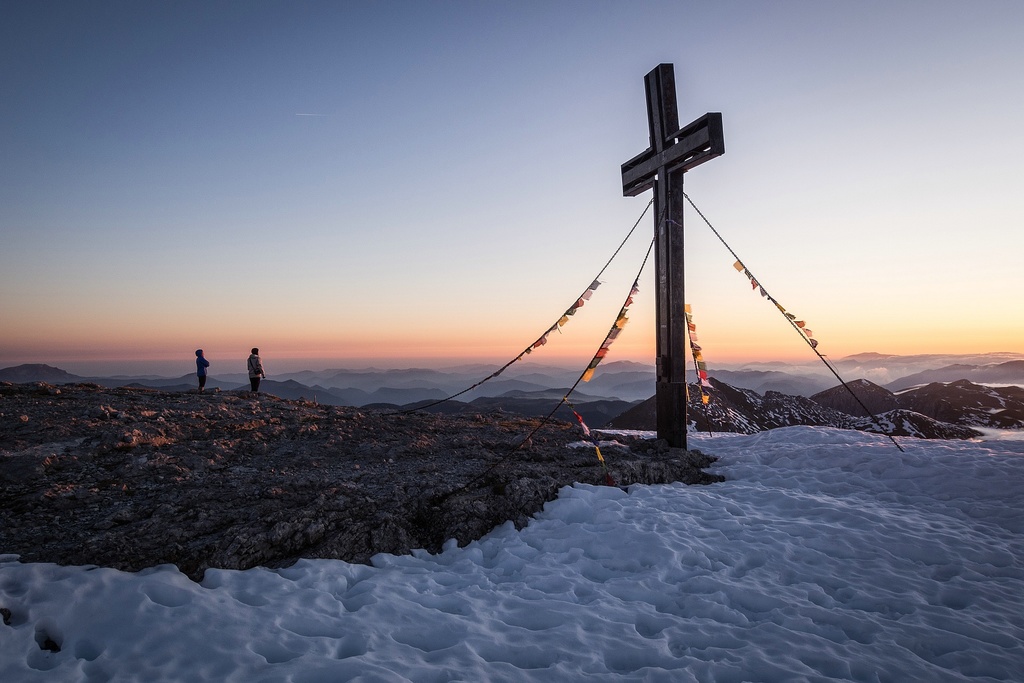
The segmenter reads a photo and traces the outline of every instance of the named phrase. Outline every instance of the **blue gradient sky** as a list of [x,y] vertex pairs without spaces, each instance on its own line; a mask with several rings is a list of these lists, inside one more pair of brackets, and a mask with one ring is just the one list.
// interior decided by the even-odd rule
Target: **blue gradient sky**
[[[509,360],[540,335],[591,282],[650,199],[621,197],[619,165],[648,146],[642,77],[661,61],[675,63],[681,123],[715,110],[724,115],[727,154],[687,174],[686,190],[771,294],[811,326],[823,352],[835,358],[867,350],[891,353],[1024,352],[1024,211],[1019,188],[1024,172],[1024,2],[44,2],[0,4],[0,364],[184,358],[202,346],[213,362],[243,363],[250,345],[260,346],[265,357],[388,361]],[[687,218],[687,290],[708,362],[807,358],[806,345],[732,267],[732,258],[692,212]],[[597,295],[543,351],[545,359],[588,362],[614,319],[648,246],[654,222],[649,215],[608,271]],[[608,359],[653,360],[653,263],[641,279],[641,294]]]

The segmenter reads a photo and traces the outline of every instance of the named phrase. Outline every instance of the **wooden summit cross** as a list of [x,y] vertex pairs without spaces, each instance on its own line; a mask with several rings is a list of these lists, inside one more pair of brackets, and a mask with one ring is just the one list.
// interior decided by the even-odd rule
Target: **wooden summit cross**
[[666,439],[671,447],[686,448],[686,396],[685,373],[689,339],[684,309],[683,214],[683,176],[686,171],[724,153],[724,138],[721,113],[709,113],[679,130],[673,64],[660,64],[645,77],[646,95],[651,147],[621,166],[624,196],[634,196],[654,187],[657,292],[656,297],[656,418],[658,438]]

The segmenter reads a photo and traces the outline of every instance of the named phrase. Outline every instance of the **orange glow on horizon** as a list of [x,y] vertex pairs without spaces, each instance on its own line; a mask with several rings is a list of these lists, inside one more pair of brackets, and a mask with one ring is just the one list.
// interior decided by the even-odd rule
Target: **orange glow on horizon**
[[[151,325],[129,318],[100,320],[70,319],[57,322],[37,319],[0,339],[0,363],[5,367],[27,362],[53,364],[57,361],[190,361],[196,348],[203,348],[208,358],[222,361],[246,357],[250,348],[257,345],[271,366],[274,358],[323,360],[360,365],[401,362],[430,364],[485,363],[501,365],[516,357],[534,342],[550,322],[540,315],[527,322],[498,316],[481,322],[458,320],[453,329],[442,327],[449,319],[438,316],[442,323],[411,325],[392,320],[346,329],[334,318],[322,324],[308,325],[309,317],[289,316],[261,319],[242,325],[236,322],[198,323],[190,319],[160,319]],[[821,324],[813,323],[820,353],[833,360],[860,353],[877,352],[893,355],[1011,353],[1024,346],[1024,329],[976,323],[951,333],[944,323],[918,324],[911,335],[906,329],[885,334],[885,327],[863,329],[841,318],[822,315]],[[802,337],[782,321],[772,307],[753,315],[745,310],[725,315],[714,309],[696,317],[700,346],[709,365],[777,362],[799,364],[819,362]],[[531,361],[572,366],[587,364],[594,356],[608,330],[607,314],[593,306],[549,337],[548,343],[527,356]],[[636,306],[630,313],[630,323],[612,345],[603,363],[624,360],[655,364],[654,323],[650,307]]]

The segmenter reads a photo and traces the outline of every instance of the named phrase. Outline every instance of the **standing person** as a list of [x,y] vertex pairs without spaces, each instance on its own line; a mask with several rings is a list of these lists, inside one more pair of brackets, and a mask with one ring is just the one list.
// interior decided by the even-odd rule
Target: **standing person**
[[259,355],[259,348],[253,347],[247,363],[249,377],[251,385],[251,390],[254,394],[258,392],[261,377],[265,379],[265,373]]
[[195,350],[196,357],[197,373],[199,388],[199,393],[203,393],[207,377],[207,369],[210,365],[209,361],[204,357],[204,353],[202,349]]

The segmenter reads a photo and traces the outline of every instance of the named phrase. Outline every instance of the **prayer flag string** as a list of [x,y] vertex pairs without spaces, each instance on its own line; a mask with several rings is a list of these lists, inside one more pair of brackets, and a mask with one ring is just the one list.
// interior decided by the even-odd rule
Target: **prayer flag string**
[[797,320],[797,316],[788,312],[777,300],[772,297],[740,259],[738,255],[728,244],[688,195],[684,191],[683,196],[723,245],[732,255],[735,260],[733,267],[747,277],[751,284],[753,290],[758,290],[762,297],[767,299],[774,304],[790,325],[797,331],[812,350],[839,381],[872,420],[881,433],[885,434],[900,451],[905,451],[880,422],[875,414],[865,405],[861,399],[842,378],[834,367],[818,349],[818,341],[813,336],[812,332],[803,320]]
[[593,375],[597,367],[607,354],[610,346],[616,340],[623,329],[629,321],[627,314],[629,306],[633,303],[633,297],[639,293],[638,283],[635,279],[628,295],[613,324],[605,338],[581,377],[582,381],[589,382]]
[[650,208],[654,204],[652,198],[623,240],[586,289],[555,323],[548,328],[545,332],[517,356],[486,377],[472,385],[454,394],[409,410],[399,411],[401,413],[410,413],[440,404],[458,397],[480,386],[490,380],[500,375],[510,366],[535,350],[547,344],[548,337],[552,332],[557,331],[568,322],[569,318],[590,299],[594,291],[601,285],[600,278],[634,232]]
[[686,318],[691,352],[694,364],[695,372],[698,378],[698,384],[700,388],[702,404],[708,405],[710,396],[706,390],[713,388],[709,381],[706,361],[702,354],[702,349],[697,342],[696,326],[693,321],[692,310],[690,304],[684,304],[684,314]]
[[[467,489],[470,485],[481,479],[510,458],[521,448],[530,441],[535,434],[548,423],[557,411],[564,405],[570,407],[586,433],[591,432],[583,421],[581,416],[572,407],[569,398],[584,377],[581,375],[554,407],[548,415],[540,420],[531,432],[516,445],[510,448],[509,452],[467,483],[444,496],[445,499]],[[655,242],[653,237],[642,263],[621,311],[620,318],[627,307],[633,302],[632,298],[638,291],[637,283],[649,258]],[[596,442],[594,441],[600,463],[605,470],[606,482],[612,486],[616,485],[609,472]],[[616,323],[609,332],[605,339],[605,344],[616,337],[623,327],[618,326],[619,318],[617,318]],[[660,220],[665,219],[663,214]],[[658,228],[662,227],[659,221]],[[606,348],[603,342],[602,348]]]
[[593,445],[598,459],[604,471],[606,483],[610,486],[616,486],[615,482],[608,470],[605,460],[601,452],[599,442],[596,436],[586,424],[582,415],[578,412],[573,404],[566,398],[565,402],[572,412],[579,424],[587,440]]
[[[595,279],[592,283],[576,300],[553,325],[550,326],[539,338],[520,353],[512,362],[518,361],[524,356],[530,354],[533,350],[546,345],[550,334],[556,331],[561,332],[560,328],[566,324],[571,316],[574,316],[578,309],[583,307],[586,302],[590,300],[594,292],[602,284],[599,280]],[[500,374],[508,365],[500,369],[496,374]]]
[[633,304],[633,297],[638,293],[639,289],[637,284],[653,249],[656,238],[652,238],[642,263],[634,280],[633,284],[615,321],[591,362],[576,381],[538,426],[512,450],[512,454],[529,441],[536,432],[548,422],[562,405],[570,405],[569,398],[581,382],[587,380],[592,376],[597,365],[605,356],[610,345],[619,335],[628,320],[625,315],[629,305]]
[[789,322],[805,339],[812,349],[816,349],[819,342],[813,337],[813,333],[811,329],[807,327],[805,321],[801,320],[797,320],[797,316],[789,312],[773,297],[768,292],[755,278],[746,266],[739,259],[732,265],[737,271],[741,272],[747,277],[751,284],[753,290],[758,290],[759,294],[773,304],[786,317]]

